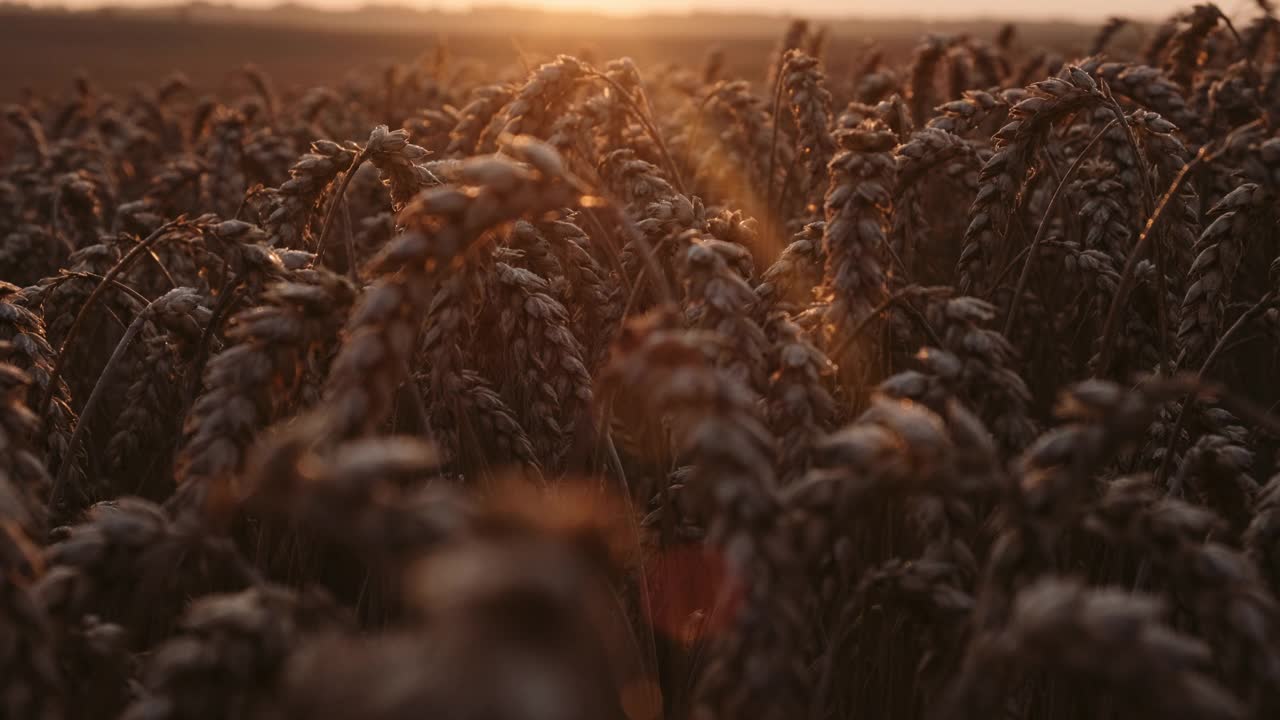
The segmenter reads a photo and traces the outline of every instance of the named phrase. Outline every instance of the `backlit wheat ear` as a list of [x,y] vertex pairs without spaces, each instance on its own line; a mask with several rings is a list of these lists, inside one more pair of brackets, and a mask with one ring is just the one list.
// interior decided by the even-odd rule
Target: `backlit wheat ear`
[[322,594],[306,591],[298,592],[282,586],[266,585],[231,594],[212,594],[200,598],[182,613],[180,632],[156,648],[142,673],[144,689],[123,713],[122,718],[166,720],[210,714],[235,712],[234,708],[269,704],[275,680],[287,659],[292,645],[311,632],[344,625],[339,611]]
[[[708,194],[729,194],[740,200],[751,193],[762,196],[767,192],[770,169],[776,174],[791,164],[791,150],[789,144],[774,144],[774,119],[770,114],[770,103],[754,94],[747,82],[719,82],[707,97],[705,113],[707,120],[706,126],[689,130],[700,130],[691,140],[691,149],[698,155],[694,161],[700,184],[707,187]],[[776,153],[776,162],[770,167],[771,147]],[[713,140],[708,148],[708,139]],[[708,137],[700,137],[704,132]]]
[[185,442],[177,461],[176,481],[193,485],[193,489],[206,483],[229,479],[242,469],[245,454],[255,435],[284,413],[300,405],[299,386],[323,372],[355,293],[347,282],[325,271],[315,270],[269,287],[262,299],[263,305],[240,312],[227,324],[228,347],[209,360],[203,380],[203,390],[184,421]]
[[[1233,661],[1228,681],[1233,688],[1254,693],[1258,703],[1264,705],[1276,701],[1267,684],[1277,668],[1275,653],[1264,639],[1275,633],[1276,609],[1272,597],[1258,589],[1263,579],[1248,556],[1226,546],[1205,539],[1207,534],[1224,529],[1225,523],[1211,511],[1164,497],[1162,490],[1130,481],[1111,487],[1096,517],[1090,519],[1093,531],[1140,551],[1145,560],[1190,599],[1191,612],[1209,624],[1207,636],[1216,648],[1229,648]],[[1235,619],[1248,617],[1257,623],[1250,626]],[[1221,614],[1213,608],[1230,608],[1231,612]]]
[[211,119],[210,134],[205,152],[205,160],[209,169],[201,188],[201,197],[205,206],[225,218],[235,217],[243,200],[247,184],[243,168],[243,143],[245,132],[245,119],[239,112],[221,108]]
[[928,181],[938,172],[954,178],[971,167],[976,169],[980,162],[973,146],[957,135],[931,126],[915,131],[907,141],[895,148],[897,210],[894,214],[891,241],[892,246],[905,265],[906,274],[918,279],[920,264],[933,265],[932,258],[921,256],[940,255],[939,249],[927,243],[931,234],[924,204],[932,184]]
[[805,165],[808,173],[802,184],[802,197],[808,198],[810,192],[820,188],[825,180],[826,166],[835,152],[835,146],[829,132],[831,121],[831,96],[825,85],[825,79],[817,58],[793,51],[787,54],[783,69],[782,82],[796,129],[795,154],[797,161]]
[[744,277],[730,266],[719,248],[723,243],[694,236],[681,236],[689,245],[680,259],[685,295],[685,311],[691,326],[721,334],[727,346],[722,351],[710,353],[717,365],[725,370],[734,379],[758,393],[763,393],[766,383],[768,342],[765,334],[755,319],[756,296]]
[[301,157],[289,170],[290,179],[277,189],[273,198],[275,207],[262,225],[272,244],[284,248],[303,248],[315,207],[327,187],[344,171],[350,167],[357,151],[339,144],[327,141],[318,141],[312,145],[311,152]]
[[591,379],[584,364],[582,346],[570,332],[566,309],[547,293],[549,289],[543,280],[532,273],[496,262],[488,291],[493,307],[493,323],[502,335],[495,339],[495,346],[505,344],[508,349],[501,365],[505,379],[501,384],[508,395],[517,399],[516,407],[527,407],[523,423],[531,431],[535,445],[549,467],[557,467],[575,438],[575,433],[583,431],[582,422],[590,420]]
[[1200,132],[1204,120],[1188,105],[1186,91],[1171,80],[1159,69],[1151,66],[1117,62],[1100,62],[1096,59],[1090,59],[1081,64],[1082,69],[1106,81],[1113,92],[1130,99],[1144,108],[1158,113],[1176,126],[1189,136],[1194,137]]
[[[39,421],[36,415],[26,406],[25,399],[30,381],[28,375],[14,365],[4,364],[0,366],[0,393],[4,400],[0,407],[0,427],[4,430],[6,441],[0,452],[0,518],[16,532],[38,537],[46,531],[47,515],[50,499],[51,481],[43,459],[24,439],[32,433]],[[0,351],[8,351],[9,344],[0,345]]]
[[1192,11],[1183,17],[1187,25],[1174,34],[1169,40],[1166,67],[1170,72],[1172,80],[1185,88],[1189,88],[1194,74],[1198,66],[1201,47],[1222,16],[1220,11],[1211,4],[1201,4],[1193,7]]
[[245,76],[263,103],[267,112],[267,119],[269,123],[273,123],[278,112],[279,101],[270,77],[259,67],[249,64],[242,69]]
[[820,350],[808,341],[801,329],[783,315],[777,314],[768,319],[766,327],[771,343],[769,358],[770,377],[766,399],[768,420],[771,430],[779,439],[779,469],[783,481],[793,481],[807,471],[812,461],[813,449],[828,430],[837,413],[835,402],[826,386],[835,370],[834,366]]
[[937,103],[935,80],[936,70],[946,54],[946,43],[944,39],[930,36],[916,47],[909,70],[910,76],[909,94],[913,118],[917,124],[923,124],[928,120],[931,110]]
[[15,284],[35,284],[43,278],[56,274],[59,266],[65,261],[66,249],[48,229],[35,224],[24,224],[11,230],[4,238],[0,250],[0,273]]
[[46,394],[46,389],[52,381],[58,386],[48,393],[50,399],[42,416],[47,432],[38,445],[44,448],[48,467],[59,467],[68,456],[70,436],[75,422],[75,415],[69,406],[70,394],[65,382],[54,379],[52,372],[56,354],[46,338],[44,322],[40,316],[28,309],[23,293],[13,286],[0,286],[0,338],[8,343],[0,359],[26,373],[31,381],[27,402],[35,401],[36,396]]
[[334,436],[356,435],[371,430],[386,418],[393,394],[408,374],[420,316],[430,311],[432,278],[447,275],[487,230],[527,214],[535,216],[570,203],[572,191],[530,167],[496,157],[481,157],[465,162],[459,172],[460,185],[435,188],[424,193],[400,215],[406,231],[372,262],[370,270],[384,276],[366,291],[349,320],[346,338],[331,368],[325,402],[341,411],[316,415]]
[[433,428],[443,448],[453,453],[452,461],[478,475],[493,470],[484,466],[487,462],[495,466],[519,465],[537,472],[541,467],[538,452],[513,410],[484,378],[474,371],[464,370],[438,378],[418,378],[418,386],[425,396],[437,391],[446,400],[433,403]]
[[922,367],[934,374],[985,421],[1007,449],[1021,448],[1034,437],[1035,424],[1029,415],[1030,393],[1024,381],[1015,371],[1017,356],[1013,347],[999,332],[983,327],[994,318],[994,307],[973,298],[960,297],[931,304],[926,315],[942,343],[942,348],[923,348],[916,356]]
[[[57,180],[60,211],[66,215],[65,221],[69,226],[64,229],[73,247],[82,247],[96,242],[102,230],[102,205],[96,185],[87,174],[78,173],[64,175]],[[56,217],[53,222],[57,223],[65,220]]]
[[36,165],[43,166],[49,160],[49,150],[44,129],[40,122],[24,107],[19,105],[9,105],[4,108],[5,118],[9,125],[22,137],[25,151]]
[[1202,356],[1215,340],[1223,322],[1223,305],[1231,290],[1231,281],[1237,273],[1253,217],[1266,193],[1255,184],[1248,183],[1241,186],[1224,198],[1209,211],[1213,219],[1196,241],[1194,262],[1190,269],[1190,284],[1182,304],[1182,322],[1178,330],[1179,343],[1191,362]]
[[788,24],[784,33],[780,39],[769,62],[767,73],[768,80],[767,87],[772,90],[782,79],[782,71],[788,51],[801,49],[809,32],[809,22],[803,19],[795,19]]
[[[13,669],[2,681],[5,694],[3,708],[6,713],[26,715],[33,717],[56,717],[64,712],[66,697],[63,673],[56,662],[58,644],[55,627],[33,591],[32,584],[43,572],[43,567],[36,547],[20,528],[7,505],[11,498],[5,497],[6,530],[0,537],[0,559],[7,581],[0,587],[7,616],[6,623],[16,641],[0,657],[0,663]],[[5,477],[0,484],[7,493],[10,480]]]
[[497,149],[499,137],[504,134],[525,134],[544,138],[547,129],[555,116],[566,107],[573,87],[586,74],[586,68],[580,60],[567,55],[561,55],[554,61],[537,68],[516,92],[501,111],[495,115],[480,137],[476,149],[480,152],[492,152]]
[[589,370],[598,368],[620,323],[625,299],[620,289],[612,285],[608,271],[592,253],[593,240],[576,222],[561,220],[538,225],[538,229],[547,237],[550,252],[556,256],[562,269],[572,303],[568,306],[572,326],[579,341],[584,347]]
[[209,591],[214,575],[224,571],[235,577],[242,569],[241,560],[225,547],[202,536],[194,526],[172,520],[161,508],[139,498],[125,497],[94,505],[65,538],[46,549],[47,571],[33,587],[33,594],[52,621],[63,626],[82,627],[85,615],[99,612],[141,638],[166,634],[186,603],[177,601],[156,603],[155,591],[163,582],[174,582],[195,594]]
[[393,210],[398,212],[423,189],[433,184],[438,184],[440,180],[418,162],[426,158],[427,150],[408,142],[408,134],[404,130],[390,131],[384,126],[379,126],[371,134],[364,151],[383,177],[383,182],[390,188]]
[[677,194],[676,190],[655,165],[636,157],[633,150],[615,150],[606,155],[601,161],[598,169],[599,175],[609,189],[618,195],[623,202],[636,207],[643,207],[651,202],[662,200]]
[[822,241],[826,224],[819,222],[806,225],[804,229],[797,233],[779,255],[776,261],[762,273],[756,292],[760,299],[762,311],[782,310],[792,312],[802,309],[814,300],[814,291],[821,283],[826,262],[825,247]]
[[1255,496],[1250,523],[1243,537],[1244,546],[1250,559],[1266,577],[1270,586],[1275,587],[1280,579],[1280,559],[1277,555],[1280,539],[1280,484],[1274,476],[1259,491]]
[[1173,37],[1178,30],[1177,24],[1178,16],[1174,15],[1157,25],[1150,37],[1145,41],[1142,52],[1142,60],[1147,66],[1158,67]]
[[[830,302],[829,325],[834,338],[849,333],[866,319],[887,293],[888,242],[887,232],[891,218],[895,165],[891,152],[896,142],[894,135],[882,124],[870,120],[854,129],[840,131],[835,135],[841,149],[830,163],[830,182],[824,202],[825,224],[823,237],[826,265],[824,276],[824,296]],[[865,365],[865,353],[862,360],[847,364],[855,366]],[[849,367],[855,372],[866,372],[866,367]],[[834,357],[837,363],[846,364],[844,357]]]
[[[198,338],[201,318],[208,320],[207,312],[202,312],[199,296],[189,288],[176,288],[147,305],[132,321],[113,350],[86,401],[69,443],[68,452],[74,454],[84,440],[88,425],[109,387],[114,384],[114,374],[129,356],[131,343],[148,326],[173,325]],[[51,492],[51,504],[56,505],[73,476],[74,460],[69,456],[58,469]],[[130,438],[126,435],[112,438],[117,463]],[[148,349],[159,354],[168,351],[168,347],[161,345]],[[145,387],[134,389],[134,400],[138,400]]]
[[[712,542],[728,551],[730,567],[737,573],[750,573],[754,589],[739,616],[722,619],[732,624],[730,633],[713,648],[713,661],[697,692],[701,712],[730,716],[751,705],[768,717],[782,717],[796,707],[805,687],[789,649],[798,641],[791,622],[765,627],[758,613],[785,606],[785,600],[769,590],[782,581],[788,568],[775,549],[758,543],[777,519],[770,436],[753,414],[751,393],[736,381],[716,371],[705,361],[694,334],[666,329],[669,319],[659,318],[632,325],[619,341],[618,351],[603,377],[603,391],[625,419],[669,417],[678,451],[694,465],[688,480],[681,492],[698,515],[708,518]],[[771,668],[773,692],[766,692],[764,682],[751,676],[749,668],[758,665]],[[635,392],[644,386],[652,390],[646,394]]]
[[[173,222],[166,224],[141,241],[127,253],[118,258],[105,247],[99,246],[88,248],[85,259],[91,268],[100,270],[101,274],[95,273],[89,276],[89,283],[61,283],[58,288],[67,290],[69,308],[64,312],[54,315],[62,325],[56,336],[60,338],[60,344],[50,371],[51,381],[46,384],[37,407],[47,407],[61,380],[61,373],[81,327],[96,301],[109,289],[117,291],[112,282],[145,252],[164,240],[191,233],[196,229],[186,222]],[[56,301],[56,295],[52,292],[49,300]],[[78,307],[73,313],[69,307]]]
[[965,136],[984,124],[989,118],[997,117],[1008,111],[1009,107],[1025,97],[1025,91],[1018,89],[1010,89],[995,93],[977,90],[967,91],[962,98],[947,102],[937,108],[939,114],[929,120],[927,127],[946,131],[959,136]]
[[1054,123],[1086,107],[1103,104],[1104,100],[1094,80],[1078,68],[1064,78],[1053,78],[1031,85],[1031,96],[1017,103],[1010,111],[1010,122],[996,134],[996,151],[982,170],[980,188],[970,213],[971,222],[965,232],[963,249],[959,261],[957,286],[962,293],[986,289],[990,281],[980,277],[990,275],[993,264],[998,266],[1007,255],[1007,238],[1013,233],[1018,222],[1017,197],[1024,183],[1035,153]]
[[1124,17],[1112,16],[1099,28],[1090,46],[1089,55],[1093,56],[1102,54],[1106,50],[1112,39],[1128,25],[1130,21]]
[[152,491],[158,476],[168,486],[168,468],[151,468],[134,464],[144,443],[150,445],[158,456],[167,457],[174,448],[171,444],[163,450],[154,438],[167,436],[178,422],[182,398],[178,390],[212,316],[211,310],[202,304],[202,299],[193,292],[171,298],[153,308],[148,321],[155,327],[155,333],[130,346],[109,381],[123,388],[123,409],[116,417],[113,429],[106,441],[105,461],[115,477],[132,476],[130,491],[139,494]]
[[450,132],[450,141],[447,149],[447,153],[468,155],[476,151],[476,147],[486,128],[513,96],[515,89],[502,85],[488,85],[474,89],[472,99],[460,109],[458,125]]
[[145,206],[164,217],[170,217],[195,211],[200,205],[200,189],[203,177],[208,170],[204,160],[195,156],[181,156],[166,164],[159,172],[152,176],[146,194],[141,201]]
[[[1104,683],[1126,705],[1179,718],[1237,718],[1244,712],[1237,702],[1203,670],[1211,652],[1205,644],[1172,629],[1162,621],[1163,606],[1157,599],[1113,589],[1090,589],[1077,581],[1053,579],[1039,582],[1018,594],[1008,626],[998,634],[974,638],[971,655],[950,698],[943,699],[949,717],[968,717],[981,712],[1000,697],[1000,687],[1031,668],[1043,668]],[[1163,683],[1153,684],[1147,670],[1154,663],[1162,668]],[[1121,639],[1127,652],[1116,654],[1106,651]],[[1106,657],[1108,661],[1099,666],[1096,659]],[[1114,634],[1114,628],[1124,628],[1121,635]]]
[[[466,527],[452,494],[444,490],[415,492],[401,489],[412,482],[432,478],[441,458],[432,445],[411,437],[362,438],[313,452],[306,449],[308,439],[295,428],[288,428],[269,438],[256,452],[248,479],[250,506],[286,520],[298,528],[365,556],[371,567],[384,563],[394,568],[421,557],[422,552]],[[360,516],[361,531],[352,533],[340,518]],[[437,517],[429,515],[432,505],[440,505]]]

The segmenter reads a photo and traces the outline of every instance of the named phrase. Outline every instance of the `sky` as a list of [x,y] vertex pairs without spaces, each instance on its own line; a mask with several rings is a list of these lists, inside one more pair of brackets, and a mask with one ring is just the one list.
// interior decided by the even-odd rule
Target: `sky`
[[[1158,19],[1191,5],[1193,0],[1066,0],[1062,3],[1027,0],[789,0],[782,2],[775,0],[391,0],[385,4],[395,3],[424,8],[464,9],[471,4],[502,4],[580,10],[593,10],[623,14],[647,11],[680,11],[695,10],[743,11],[814,16],[872,16],[938,18],[988,16],[1004,18],[1058,18],[1095,21],[1118,14],[1141,19]],[[74,6],[174,4],[174,0],[26,0],[31,4]],[[321,7],[351,7],[366,4],[364,0],[299,0],[305,4]],[[1227,12],[1247,10],[1253,6],[1251,0],[1225,0],[1219,3]],[[282,0],[231,0],[237,4],[249,6],[278,5]]]

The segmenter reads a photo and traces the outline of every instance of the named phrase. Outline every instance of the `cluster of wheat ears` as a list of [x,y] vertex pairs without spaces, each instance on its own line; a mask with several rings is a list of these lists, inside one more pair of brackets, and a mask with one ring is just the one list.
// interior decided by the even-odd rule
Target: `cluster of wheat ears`
[[1019,50],[1011,28],[994,38],[928,37],[901,68],[871,52],[851,77],[823,74],[824,34],[794,22],[756,83],[719,78],[725,57],[645,75],[626,58],[598,65],[565,55],[532,69],[487,67],[439,53],[365,81],[277,94],[265,72],[244,68],[241,97],[199,96],[179,75],[115,98],[82,78],[69,98],[35,97],[8,107],[0,197],[0,715],[5,720],[457,719],[492,720],[940,718],[1275,718],[1280,711],[1280,463],[1280,24],[1264,2],[1253,20],[1231,23],[1215,5],[1200,5],[1148,33],[1144,57],[1112,61],[1104,53],[1123,20],[1106,24],[1088,56],[1070,62]]

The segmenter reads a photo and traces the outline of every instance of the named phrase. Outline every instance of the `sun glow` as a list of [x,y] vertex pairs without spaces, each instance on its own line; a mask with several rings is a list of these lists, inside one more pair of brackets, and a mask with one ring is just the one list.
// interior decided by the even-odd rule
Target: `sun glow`
[[[1119,11],[1114,0],[1077,0],[1067,5],[1048,3],[1031,3],[1024,0],[970,0],[961,3],[939,0],[898,0],[888,3],[871,0],[802,0],[785,4],[769,0],[544,0],[211,0],[212,4],[264,8],[293,3],[329,10],[350,10],[369,5],[400,5],[419,10],[465,11],[476,8],[500,6],[613,16],[631,16],[649,13],[684,13],[705,11],[717,13],[786,16],[804,16],[815,18],[856,17],[940,19],[947,18],[996,17],[1014,19],[1065,19],[1097,21]],[[28,5],[78,8],[110,6],[134,7],[181,4],[187,0],[24,0]],[[1122,7],[1127,17],[1155,19],[1168,15],[1179,3],[1168,0],[1131,0]],[[1224,0],[1219,3],[1230,14],[1247,11],[1253,4],[1252,0]]]
[[613,0],[603,3],[598,0],[516,0],[509,4],[549,11],[617,15],[623,16],[659,12],[676,12],[681,13],[695,10],[698,6],[697,0]]
[[[781,4],[770,0],[612,0],[605,2],[598,0],[500,0],[445,0],[431,3],[430,7],[463,10],[497,4],[565,12],[584,12],[607,15],[636,15],[648,13],[681,13],[703,11],[722,13],[744,13],[789,16],[802,15],[817,17],[961,18],[978,16],[1033,19],[1038,18],[1099,19],[1114,14],[1117,8],[1112,0],[1077,0],[1068,6],[1046,3],[1029,3],[1024,0],[972,0],[962,3],[939,0],[897,0],[890,4],[871,0],[800,0],[794,3]],[[1158,18],[1169,14],[1176,4],[1167,0],[1133,0],[1125,4],[1124,13],[1133,18]],[[340,4],[358,0],[320,0]],[[1230,12],[1232,3],[1224,1],[1223,6]],[[1242,0],[1241,4],[1247,6],[1253,3]]]

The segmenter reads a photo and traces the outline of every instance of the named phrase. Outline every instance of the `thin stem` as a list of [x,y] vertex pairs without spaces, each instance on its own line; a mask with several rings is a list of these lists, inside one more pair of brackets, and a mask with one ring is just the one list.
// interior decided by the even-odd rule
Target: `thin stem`
[[[1275,298],[1275,292],[1268,292],[1256,303],[1247,309],[1219,339],[1194,377],[1198,380],[1204,376],[1231,339],[1251,321],[1263,313],[1271,305]],[[1169,436],[1159,470],[1156,475],[1156,483],[1161,482],[1167,475],[1173,454],[1174,446],[1185,422],[1188,408],[1192,403],[1193,394],[1189,393],[1184,398],[1172,431]],[[1174,482],[1168,489],[1168,494],[1177,495],[1181,492],[1180,483]]]
[[[625,324],[626,319],[630,314],[635,305],[639,300],[640,295],[645,289],[645,283],[651,273],[646,268],[646,273],[638,278],[632,287],[628,295],[620,320],[621,323]],[[660,275],[660,280],[665,286],[668,280],[662,270],[653,271]],[[658,249],[664,246],[666,238],[660,242]],[[673,299],[667,302],[673,304]]]
[[[1172,198],[1181,188],[1193,168],[1209,159],[1208,145],[1201,148],[1195,157],[1183,167],[1161,199],[1153,214],[1149,218],[1143,231],[1129,255],[1119,281],[1103,327],[1098,366],[1095,371],[1095,376],[1104,376],[1109,368],[1111,351],[1115,338],[1120,314],[1135,281],[1137,263],[1145,253],[1150,242],[1153,231]],[[1159,303],[1163,303],[1163,298],[1158,298]]]
[[406,379],[399,389],[409,397],[416,419],[420,425],[419,432],[434,444],[437,440],[432,430],[429,412],[419,384],[410,370],[408,361],[401,358],[400,365]]
[[630,505],[632,496],[630,486],[621,460],[609,430],[605,428],[602,434],[602,443],[611,469],[617,477],[620,489],[621,488]]
[[[663,304],[675,304],[675,295],[656,258],[655,250],[639,230],[624,209],[624,205],[602,188],[593,188],[566,169],[564,177],[582,196],[583,208],[598,207],[602,202],[613,212],[629,241],[635,243],[641,251],[646,268],[646,276],[652,275]],[[632,289],[633,293],[637,292],[644,278],[642,276]]]
[[1026,288],[1037,251],[1049,226],[1049,220],[1053,215],[1064,189],[1076,174],[1091,150],[1098,142],[1118,121],[1112,120],[1094,136],[1079,154],[1057,184],[1039,224],[1037,231],[1028,249],[1026,258],[1012,297],[1004,326],[1003,335],[1011,339],[1021,298]]
[[76,248],[73,242],[61,232],[59,225],[61,205],[62,192],[56,192],[54,196],[52,203],[50,218],[50,231],[55,240],[59,241],[69,253],[74,253]]
[[1100,86],[1108,108],[1114,116],[1113,122],[1119,124],[1124,131],[1129,148],[1139,166],[1140,174],[1140,183],[1144,205],[1143,210],[1144,214],[1150,214],[1154,207],[1154,199],[1149,179],[1153,176],[1146,164],[1126,115],[1111,91],[1105,80],[1100,80]]
[[[768,169],[765,199],[766,203],[765,212],[771,215],[773,194],[776,151],[780,125],[779,115],[781,104],[781,98],[784,84],[782,80],[783,73],[786,63],[786,52],[778,60],[778,81],[775,88],[772,116],[773,124],[768,162]],[[771,231],[772,217],[766,216],[766,231]]]
[[[786,213],[785,209],[790,196],[790,191],[794,184],[793,181],[799,161],[798,156],[792,162],[783,178],[783,183],[781,187],[777,204],[775,206],[780,214]],[[807,210],[807,198],[801,198],[805,202]],[[783,223],[783,230],[785,234],[785,220]],[[774,230],[770,224],[769,231]]]
[[1021,264],[1023,260],[1029,253],[1032,246],[1028,245],[1020,250],[1001,271],[997,276],[991,288],[990,292],[985,295],[983,299],[990,300],[994,297],[1006,277],[1012,272],[1014,268]]
[[167,298],[181,290],[174,290],[148,304],[134,319],[118,343],[98,378],[84,407],[83,407],[50,493],[49,506],[55,507],[60,497],[61,491],[69,477],[71,470],[75,465],[76,450],[80,443],[107,386],[112,372],[123,356],[126,350],[148,321],[158,305]]
[[356,155],[338,187],[328,209],[317,244],[316,254],[312,262],[313,266],[320,267],[326,247],[326,240],[339,205],[341,205],[347,188],[355,173],[369,157],[367,148]]
[[[1249,70],[1251,77],[1260,82],[1262,81],[1262,77],[1257,68],[1251,55],[1244,52],[1246,48],[1246,44],[1238,32],[1232,21],[1222,10],[1216,3],[1209,3],[1210,7],[1214,10],[1226,26],[1233,37]],[[1255,98],[1252,102],[1255,109],[1261,113],[1262,109]]]
[[[688,135],[690,145],[689,150],[689,154],[686,160],[693,162],[692,148],[700,144],[700,139],[707,106],[715,96],[715,89],[704,96],[697,105],[697,110],[691,130]],[[695,180],[696,182],[697,169],[696,163],[692,168],[695,174]]]
[[[1105,79],[1099,79],[1100,88],[1109,108],[1124,131],[1127,144],[1139,168],[1139,182],[1144,203],[1143,214],[1148,216],[1153,212],[1155,205],[1151,183],[1148,179],[1155,177],[1145,161],[1144,156],[1140,151],[1133,131],[1123,110]],[[1168,345],[1169,329],[1168,311],[1165,302],[1165,277],[1164,254],[1158,241],[1153,251],[1156,268],[1156,279],[1158,299],[1156,305],[1160,343],[1160,367],[1168,367],[1170,354]]]
[[190,371],[191,379],[183,400],[182,411],[184,417],[191,407],[202,386],[203,372],[207,362],[214,335],[220,326],[223,319],[235,305],[237,292],[243,281],[239,276],[234,275],[224,282],[218,301],[212,311],[210,319],[201,336],[200,342]]
[[[1135,280],[1136,266],[1144,252],[1156,225],[1171,199],[1186,181],[1192,170],[1202,164],[1214,161],[1218,154],[1232,147],[1238,137],[1264,124],[1259,119],[1235,128],[1211,150],[1209,143],[1202,147],[1191,161],[1184,165],[1148,220],[1140,238],[1128,257],[1104,325],[1098,365],[1094,376],[1102,376],[1108,371],[1111,350],[1115,339],[1120,309],[1125,302]],[[1158,299],[1163,304],[1164,297]]]
[[[643,532],[640,523],[640,514],[636,512],[634,497],[610,431],[608,417],[612,404],[610,400],[605,402],[605,419],[599,430],[605,452],[612,470],[616,474],[623,500],[626,506],[626,516],[629,520],[632,537],[640,538]],[[645,558],[641,555],[638,559],[638,587],[641,597],[642,606],[647,612],[653,608],[652,591],[649,585],[649,574]],[[653,628],[649,625],[644,632],[644,648],[650,671],[657,672],[658,654],[656,639]]]
[[815,698],[809,708],[808,720],[821,720],[828,715],[827,708],[831,694],[839,650],[862,621],[862,616],[849,612],[842,612],[834,630],[831,634],[832,638],[820,661],[821,671],[815,691]]
[[[1010,219],[1006,235],[1017,233],[1019,241],[1025,241],[1027,237],[1027,231],[1024,224],[1020,219],[1025,206],[1023,201],[1029,193],[1022,193],[1020,198],[1015,201],[1013,210],[1010,214]],[[981,299],[992,301],[1005,277],[1017,266],[1019,260],[1030,248],[1029,242],[1002,270],[994,281],[985,292],[981,293]],[[1054,173],[1054,177],[1060,177],[1056,170],[1056,166],[1050,162],[1049,166]],[[971,294],[977,295],[976,289]]]
[[[922,287],[915,285],[909,285],[892,294],[878,305],[854,328],[850,332],[834,350],[830,357],[834,359],[842,356],[849,346],[865,329],[873,319],[894,305],[900,303],[914,311],[914,308],[904,301],[914,295],[927,296],[945,295],[951,289],[943,286],[933,287]],[[915,319],[921,323],[921,327],[929,337],[930,342],[939,348],[943,344],[936,332],[923,316],[919,316]]]
[[[630,110],[656,145],[660,153],[674,184],[681,194],[686,193],[677,167],[661,135],[653,125],[645,109],[641,107],[620,84],[600,71],[594,68],[588,68],[588,73],[604,81],[617,91]],[[645,97],[645,105],[649,105]],[[640,89],[643,97],[643,89]]]
[[[112,279],[108,284],[126,295],[137,302],[140,308],[146,306],[150,301],[149,299],[130,286],[121,282]],[[90,279],[101,282],[105,279],[103,276],[98,274],[82,271],[76,271],[62,270],[57,282],[61,282],[75,278]]]
[[359,288],[359,278],[353,230],[349,206],[344,197],[343,202],[343,208],[345,232],[345,245],[347,256],[348,274],[353,286]]
[[1246,397],[1235,393],[1224,385],[1204,378],[1184,373],[1167,379],[1161,379],[1152,383],[1149,387],[1170,392],[1190,393],[1195,397],[1212,398],[1223,408],[1245,422],[1254,424],[1271,434],[1280,435],[1280,418],[1272,414],[1269,409],[1258,404]]
[[45,412],[57,386],[69,349],[73,344],[88,313],[115,278],[128,269],[141,254],[168,234],[171,229],[186,222],[185,217],[181,217],[163,225],[123,256],[106,274],[81,307],[71,325],[55,359],[48,382],[35,411],[43,418],[37,429],[43,429]]
[[612,233],[608,232],[592,207],[583,211],[584,217],[588,218],[601,241],[612,270],[617,273],[624,286],[624,290],[629,293],[632,287],[631,280],[624,271],[620,258],[620,250]]
[[171,289],[178,287],[177,283],[154,249],[150,249],[147,254],[149,258],[153,261],[169,285]]
[[1170,331],[1166,301],[1167,293],[1165,267],[1164,263],[1165,249],[1162,244],[1157,242],[1151,250],[1155,260],[1155,275],[1157,300],[1156,305],[1158,325],[1158,330],[1160,338],[1160,369],[1171,368],[1170,359],[1169,337]]

